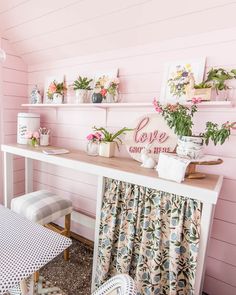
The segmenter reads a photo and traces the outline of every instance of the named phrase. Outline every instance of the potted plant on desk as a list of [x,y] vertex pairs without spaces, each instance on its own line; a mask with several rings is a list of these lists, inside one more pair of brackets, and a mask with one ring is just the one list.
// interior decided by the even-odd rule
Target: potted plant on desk
[[91,86],[90,88],[90,83],[94,80],[92,79],[88,79],[87,77],[83,77],[79,76],[77,80],[74,81],[73,86],[75,91],[76,99],[76,103],[84,103],[88,102],[88,91],[92,90]]
[[197,104],[201,102],[201,99],[193,98],[191,106],[183,105],[178,103],[174,105],[171,104],[161,105],[155,98],[153,103],[156,111],[163,116],[169,127],[174,130],[175,134],[179,136],[177,149],[176,150],[177,154],[181,157],[186,157],[192,159],[197,159],[203,157],[203,152],[204,142],[207,146],[211,140],[215,144],[223,144],[229,137],[231,133],[231,129],[236,129],[236,122],[232,123],[226,122],[220,126],[216,123],[208,122],[206,123],[205,132],[201,133],[198,135],[194,135],[192,131],[193,123],[193,118],[198,109]]
[[121,141],[120,136],[125,134],[127,131],[131,131],[133,129],[131,129],[124,127],[116,132],[115,133],[111,133],[106,130],[106,129],[102,127],[98,128],[97,127],[93,127],[94,130],[102,134],[101,141],[99,147],[99,156],[108,157],[113,157],[115,152],[115,147],[116,145],[119,151],[119,144],[122,144],[122,139]]

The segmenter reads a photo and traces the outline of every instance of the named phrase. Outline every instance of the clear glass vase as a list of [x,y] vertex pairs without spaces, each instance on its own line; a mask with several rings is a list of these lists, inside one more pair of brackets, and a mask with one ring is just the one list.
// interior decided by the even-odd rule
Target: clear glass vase
[[88,155],[93,156],[97,156],[99,152],[99,142],[95,141],[88,141],[86,151]]

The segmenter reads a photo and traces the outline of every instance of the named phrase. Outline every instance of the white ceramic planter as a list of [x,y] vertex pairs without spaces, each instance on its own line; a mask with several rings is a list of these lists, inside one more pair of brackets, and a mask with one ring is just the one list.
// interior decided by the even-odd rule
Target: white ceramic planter
[[76,101],[75,102],[79,104],[82,103],[87,103],[88,101],[88,90],[80,89],[76,89],[78,90],[75,90]]
[[178,145],[176,151],[179,157],[185,157],[191,159],[197,159],[202,157],[203,155],[203,139],[202,137],[186,136],[181,136],[178,140]]
[[113,157],[115,152],[115,147],[116,143],[114,142],[101,142],[99,146],[99,156],[106,157]]
[[63,95],[59,93],[54,93],[53,96],[52,103],[55,104],[62,104],[63,102]]

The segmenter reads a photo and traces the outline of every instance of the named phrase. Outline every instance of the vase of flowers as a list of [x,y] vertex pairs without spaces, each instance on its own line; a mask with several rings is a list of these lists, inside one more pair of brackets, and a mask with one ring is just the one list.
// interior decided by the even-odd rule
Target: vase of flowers
[[115,133],[111,133],[104,128],[102,127],[99,128],[95,127],[93,129],[98,132],[102,134],[101,139],[101,141],[99,147],[99,156],[108,157],[113,157],[115,153],[115,147],[117,147],[119,151],[119,144],[122,144],[122,139],[121,141],[120,136],[125,134],[127,131],[131,131],[133,129],[131,129],[124,127],[116,132]]
[[38,131],[33,132],[29,131],[27,132],[26,132],[25,136],[28,140],[28,144],[34,147],[40,146],[39,145],[39,140],[40,136]]
[[176,150],[177,154],[182,157],[186,157],[192,159],[197,159],[203,157],[203,152],[204,144],[208,145],[211,140],[215,144],[223,144],[229,137],[231,133],[231,129],[236,127],[234,127],[236,123],[232,123],[226,122],[220,126],[216,123],[208,122],[206,124],[205,131],[195,136],[192,131],[193,125],[193,118],[198,109],[197,104],[201,102],[201,98],[193,98],[192,103],[190,106],[183,105],[178,103],[174,105],[171,104],[161,105],[155,98],[153,103],[156,111],[163,116],[169,127],[174,130],[175,134],[179,136],[177,149]]
[[86,78],[88,77],[83,77],[79,76],[77,80],[75,80],[73,84],[75,92],[76,99],[76,103],[87,103],[88,101],[88,93],[92,88],[91,89],[90,84],[93,80],[91,79]]
[[89,134],[87,137],[86,137],[88,141],[86,149],[87,154],[91,156],[97,156],[99,153],[99,145],[101,141],[101,137],[102,137],[101,133],[97,132]]
[[111,78],[107,76],[102,76],[96,81],[94,90],[94,94],[92,98],[93,102],[98,102],[96,101],[98,98],[99,102],[111,103],[118,102],[118,95],[119,79],[117,78]]
[[60,104],[62,104],[64,99],[64,94],[66,90],[66,86],[65,88],[64,82],[58,83],[55,79],[49,86],[47,93],[47,96],[51,103]]

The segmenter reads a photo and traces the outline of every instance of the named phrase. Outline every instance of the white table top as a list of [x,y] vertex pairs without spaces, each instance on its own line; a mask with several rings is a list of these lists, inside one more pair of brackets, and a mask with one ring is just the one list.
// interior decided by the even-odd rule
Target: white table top
[[4,293],[8,290],[18,285],[21,280],[28,277],[58,255],[64,250],[71,245],[71,240],[40,225],[36,224],[8,209],[0,205],[0,294]]
[[[45,147],[32,147],[28,145],[15,144],[1,145],[2,151],[12,154],[52,164],[99,176],[107,177],[140,185],[151,188],[173,193],[191,198],[198,199],[204,203],[216,204],[224,177],[217,175],[207,174],[205,179],[185,179],[184,182],[180,183],[160,178],[155,170],[140,167],[140,163],[132,159],[126,158],[117,158],[119,157],[109,158],[88,156],[84,151],[76,150],[70,150],[70,153],[61,155],[47,155],[42,152]],[[57,149],[63,147],[46,147],[46,148]]]

